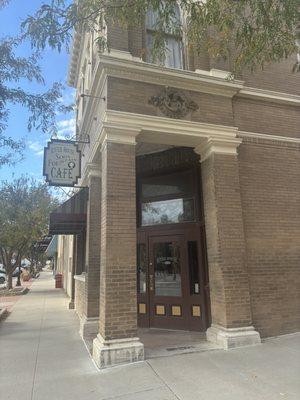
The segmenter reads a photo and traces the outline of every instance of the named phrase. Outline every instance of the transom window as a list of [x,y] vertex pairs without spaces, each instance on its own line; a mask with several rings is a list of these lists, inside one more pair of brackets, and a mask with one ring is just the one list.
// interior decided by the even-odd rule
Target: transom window
[[145,226],[165,224],[169,224],[187,222],[191,222],[195,220],[195,194],[193,176],[192,171],[183,171],[185,172],[176,173],[169,175],[161,175],[142,179],[140,188],[141,220],[141,226]]
[[[151,63],[155,63],[161,65],[172,68],[183,69],[183,54],[182,37],[179,35],[171,31],[166,31],[164,34],[165,46],[165,50],[164,57],[156,58],[158,57],[153,56],[152,50],[154,45],[154,40],[158,25],[159,21],[159,13],[151,8],[147,11],[146,20],[146,40],[147,54],[146,61]],[[174,26],[178,25],[181,19],[179,6],[178,8],[177,4],[174,9]]]

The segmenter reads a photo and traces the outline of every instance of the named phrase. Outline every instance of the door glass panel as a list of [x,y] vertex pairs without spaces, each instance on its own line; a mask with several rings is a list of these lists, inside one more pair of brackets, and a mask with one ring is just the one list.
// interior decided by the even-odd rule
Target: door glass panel
[[177,223],[182,222],[189,222],[194,220],[194,200],[189,198],[190,199],[176,199],[143,203],[142,206],[142,226],[161,224]]
[[145,293],[146,291],[146,245],[143,243],[139,243],[137,246],[137,279],[138,293]]
[[181,296],[181,271],[180,248],[179,244],[175,242],[164,242],[160,243],[154,243],[153,248],[153,253],[155,284],[155,295],[160,296]]
[[190,286],[190,293],[193,294],[198,294],[200,291],[199,272],[198,261],[198,257],[197,242],[195,241],[189,241],[188,244],[188,260],[189,264]]

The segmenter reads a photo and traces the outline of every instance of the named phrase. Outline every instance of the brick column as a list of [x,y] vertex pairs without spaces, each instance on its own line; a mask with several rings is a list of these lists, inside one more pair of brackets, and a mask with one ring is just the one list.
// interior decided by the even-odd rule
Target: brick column
[[144,349],[137,336],[137,302],[136,279],[136,184],[135,161],[135,136],[116,136],[107,134],[102,145],[102,195],[101,206],[101,265],[100,288],[100,310],[99,333],[93,344],[93,357],[99,368],[126,363],[143,360],[144,356]]
[[237,148],[241,141],[235,138],[226,139],[214,139],[210,138],[194,150],[201,155],[202,184],[207,244],[212,321],[212,325],[207,331],[207,339],[220,344],[226,349],[247,345],[260,343],[260,336],[252,326],[249,281],[246,262],[246,251],[244,235],[237,154]]
[[89,194],[87,208],[86,248],[85,271],[84,277],[85,279],[85,283],[83,301],[83,314],[80,319],[80,333],[83,338],[96,336],[98,332],[99,310],[99,293],[100,271],[100,257],[101,223],[101,187],[100,164],[97,170],[97,166],[89,170],[88,178]]

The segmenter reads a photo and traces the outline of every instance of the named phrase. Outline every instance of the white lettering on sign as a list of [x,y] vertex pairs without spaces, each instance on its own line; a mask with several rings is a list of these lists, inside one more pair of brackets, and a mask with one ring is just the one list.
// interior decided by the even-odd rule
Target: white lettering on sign
[[47,147],[44,150],[44,165],[43,174],[46,178],[46,181],[52,186],[74,186],[78,181],[81,175],[81,153],[76,143],[70,141],[53,139],[49,142]]

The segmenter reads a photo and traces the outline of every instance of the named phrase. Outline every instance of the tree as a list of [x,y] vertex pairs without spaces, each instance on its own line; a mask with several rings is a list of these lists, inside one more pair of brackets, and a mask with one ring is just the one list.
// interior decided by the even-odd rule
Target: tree
[[[15,54],[18,48],[26,39],[26,35],[22,35],[12,38],[13,37],[0,38],[0,167],[5,164],[14,164],[22,158],[23,152],[25,145],[23,140],[17,140],[6,135],[5,132],[10,111],[10,106],[14,104],[18,104],[29,110],[29,117],[27,126],[28,132],[34,128],[50,135],[56,132],[56,111],[69,112],[71,108],[63,106],[60,100],[62,96],[63,85],[56,83],[48,90],[41,93],[37,93],[31,90],[25,90],[21,87],[23,82],[36,82],[43,85],[44,81],[40,67],[38,63],[40,55],[36,50],[30,57],[20,57]],[[0,11],[10,1],[8,0],[0,0]]]
[[23,40],[16,38],[0,39],[0,149],[2,152],[0,155],[0,165],[15,163],[22,155],[24,148],[24,142],[21,140],[17,141],[12,138],[5,135],[5,131],[9,114],[10,105],[15,104],[19,104],[28,109],[30,114],[27,127],[30,132],[34,128],[43,132],[54,133],[56,125],[55,123],[56,111],[63,108],[60,99],[62,95],[62,85],[57,83],[53,84],[52,88],[43,93],[36,93],[23,89],[19,85],[21,80],[25,79],[30,82],[34,81],[40,84],[44,84],[41,70],[38,64],[38,53],[34,54],[27,58],[16,56],[15,51]]
[[8,289],[12,288],[12,274],[16,266],[20,264],[22,258],[29,253],[30,249],[34,242],[47,233],[49,213],[57,206],[57,200],[52,197],[46,184],[37,182],[27,177],[22,177],[10,182],[2,182],[0,189],[0,256],[3,264],[8,276]]
[[[60,50],[70,43],[73,28],[80,30],[92,30],[98,33],[98,42],[100,50],[110,45],[105,42],[105,31],[108,23],[116,23],[123,27],[130,26],[142,26],[147,9],[151,7],[158,15],[158,21],[155,31],[153,53],[160,58],[166,45],[164,32],[185,34],[188,39],[189,46],[199,53],[204,47],[212,58],[230,59],[233,72],[238,72],[246,68],[252,70],[285,59],[299,51],[296,40],[300,40],[299,34],[300,0],[122,0],[80,0],[72,2],[61,0],[52,0],[40,7],[33,16],[29,16],[22,24],[24,34],[31,39],[32,46],[40,50],[47,46]],[[177,2],[186,17],[184,24],[177,20],[174,6]],[[299,57],[295,61],[293,69],[299,70]]]

